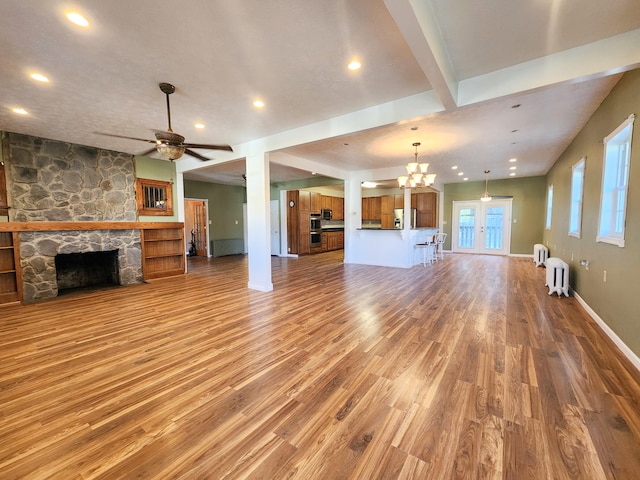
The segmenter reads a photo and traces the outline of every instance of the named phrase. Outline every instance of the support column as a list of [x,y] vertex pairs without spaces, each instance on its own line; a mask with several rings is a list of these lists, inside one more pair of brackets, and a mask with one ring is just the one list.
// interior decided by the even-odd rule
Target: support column
[[353,238],[358,234],[358,230],[362,225],[362,191],[360,178],[347,178],[344,182],[344,263],[352,263],[354,256],[353,248],[355,248]]
[[268,292],[273,290],[271,270],[270,239],[270,196],[269,181],[270,177],[268,153],[259,152],[246,156],[246,172],[248,251],[248,288],[261,291]]

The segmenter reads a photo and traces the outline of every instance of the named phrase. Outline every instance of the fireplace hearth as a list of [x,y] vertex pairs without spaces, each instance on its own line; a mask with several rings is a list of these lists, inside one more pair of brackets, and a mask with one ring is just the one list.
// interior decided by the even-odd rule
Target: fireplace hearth
[[57,283],[58,295],[62,295],[78,289],[83,289],[93,287],[100,287],[120,284],[118,261],[118,250],[63,254],[59,254],[55,256],[56,279]]

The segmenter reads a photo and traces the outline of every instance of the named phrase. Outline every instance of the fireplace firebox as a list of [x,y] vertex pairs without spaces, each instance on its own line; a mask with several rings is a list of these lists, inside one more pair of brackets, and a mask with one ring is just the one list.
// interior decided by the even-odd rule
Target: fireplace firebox
[[59,254],[55,256],[56,277],[58,292],[58,296],[79,289],[116,285],[120,285],[118,262],[118,250],[79,253]]

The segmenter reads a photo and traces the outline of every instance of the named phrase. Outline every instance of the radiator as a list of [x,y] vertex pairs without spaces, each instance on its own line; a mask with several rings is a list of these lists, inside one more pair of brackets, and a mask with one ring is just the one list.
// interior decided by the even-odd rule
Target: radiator
[[568,297],[569,283],[569,265],[559,258],[551,257],[546,259],[546,283],[545,285],[549,287],[549,295],[555,292],[560,296],[563,294]]
[[240,239],[220,239],[211,241],[212,247],[211,251],[213,257],[219,257],[228,255],[243,254],[244,252],[244,241],[241,237]]
[[537,267],[542,265],[544,266],[548,256],[548,249],[542,244],[534,244],[534,261]]

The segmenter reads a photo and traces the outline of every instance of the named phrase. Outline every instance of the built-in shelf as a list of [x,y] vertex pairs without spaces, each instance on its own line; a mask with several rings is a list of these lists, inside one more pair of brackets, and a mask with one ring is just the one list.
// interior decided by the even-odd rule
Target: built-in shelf
[[19,257],[19,238],[17,233],[13,232],[0,232],[0,304],[12,303],[20,301],[21,297],[22,282]]
[[183,274],[185,270],[184,228],[182,223],[167,223],[165,228],[141,229],[142,250],[143,262],[143,273],[145,280],[150,280],[165,277]]
[[21,276],[19,237],[20,232],[65,231],[118,230],[139,230],[141,238],[143,280],[148,280],[184,274],[186,270],[186,257],[184,243],[184,224],[177,222],[77,222],[6,222],[0,223],[0,304],[22,301],[22,274]]

